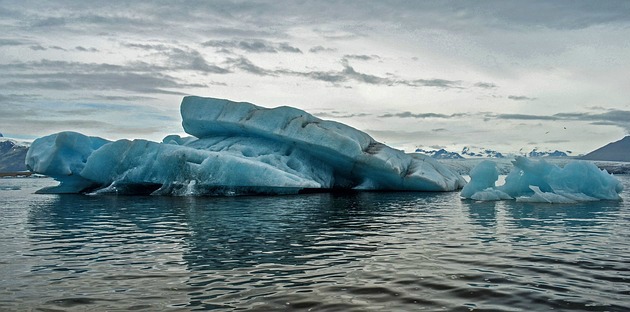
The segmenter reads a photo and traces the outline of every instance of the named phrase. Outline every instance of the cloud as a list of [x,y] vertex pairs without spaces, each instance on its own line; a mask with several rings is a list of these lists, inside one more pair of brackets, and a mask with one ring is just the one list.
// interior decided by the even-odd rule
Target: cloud
[[169,111],[165,111],[154,108],[149,105],[138,105],[134,103],[123,104],[111,103],[76,103],[64,101],[56,102],[39,100],[26,103],[10,105],[0,105],[0,122],[5,130],[11,133],[20,133],[24,135],[33,135],[38,136],[60,131],[69,130],[93,133],[99,135],[106,133],[115,133],[119,137],[127,131],[142,135],[158,134],[162,135],[172,127],[174,128],[180,123],[176,113]]
[[507,98],[516,101],[533,101],[537,99],[535,98],[524,96],[519,96],[511,95]]
[[446,89],[453,88],[461,89],[461,82],[442,79],[405,79],[397,77],[384,77],[363,73],[356,70],[350,65],[346,59],[341,60],[343,69],[338,71],[298,71],[286,69],[267,69],[256,65],[244,56],[236,58],[230,58],[225,62],[233,67],[258,76],[271,76],[275,77],[282,76],[295,76],[308,78],[314,80],[327,82],[336,85],[342,83],[351,81],[373,85],[390,86],[400,85],[414,87],[434,87]]
[[169,60],[170,67],[174,69],[178,69],[200,71],[207,73],[222,74],[228,73],[231,71],[213,64],[209,64],[198,51],[190,49],[185,50],[177,48],[174,48],[165,53]]
[[[167,59],[164,69],[171,70],[187,70],[198,71],[206,73],[221,74],[228,74],[230,71],[215,64],[209,64],[199,51],[183,46],[178,47],[162,44],[130,43],[121,43],[124,46],[136,49],[139,49],[156,53],[158,55]],[[151,65],[157,69],[159,66]]]
[[602,113],[559,113],[551,115],[539,115],[517,114],[509,114],[487,115],[486,118],[491,118],[511,120],[529,120],[552,121],[578,121],[589,122],[594,125],[613,125],[624,129],[625,131],[630,132],[630,111],[613,109]]
[[273,70],[268,70],[258,66],[254,64],[248,59],[244,57],[239,57],[237,58],[230,58],[225,62],[232,66],[249,73],[260,76],[277,76]]
[[239,28],[233,27],[216,27],[212,28],[207,32],[219,36],[232,38],[236,37],[247,38],[272,38],[287,37],[284,33],[267,28],[259,28],[253,29],[251,25],[239,25]]
[[538,115],[518,114],[499,114],[494,116],[494,117],[498,119],[517,120],[557,120],[560,118],[553,116]]
[[95,99],[120,102],[119,101],[127,102],[138,101],[143,101],[154,100],[155,98],[156,97],[144,96],[135,96],[129,95],[131,96],[117,95],[94,95],[93,98]]
[[31,101],[36,99],[40,97],[39,95],[33,94],[0,94],[0,103],[3,103],[10,104],[14,102],[22,102]]
[[44,51],[48,49],[38,44],[37,45],[33,45],[29,47],[31,50],[38,51]]
[[14,39],[6,39],[0,38],[0,47],[7,46],[17,46],[26,45],[30,43],[22,40]]
[[164,44],[151,44],[141,43],[126,42],[120,44],[126,47],[135,48],[150,51],[167,51],[172,49],[172,47]]
[[410,144],[416,145],[423,138],[433,138],[437,134],[432,131],[402,131],[384,130],[380,130],[366,129],[364,131],[375,138],[383,143],[388,144],[399,144],[403,145]]
[[236,49],[252,53],[276,53],[280,52],[295,53],[303,53],[299,48],[292,46],[285,42],[280,43],[276,43],[264,40],[257,39],[255,40],[209,40],[202,43],[202,46],[211,47],[222,49],[222,51],[228,51],[231,49]]
[[65,18],[57,17],[47,17],[47,18],[36,20],[31,24],[31,27],[38,28],[50,28],[55,27],[62,26],[66,25],[66,20]]
[[479,83],[475,83],[474,86],[477,87],[485,89],[491,89],[498,88],[498,86],[497,85],[493,83],[483,82],[477,82]]
[[283,52],[296,53],[302,53],[302,52],[299,48],[295,47],[292,46],[287,43],[281,43],[279,44],[278,45],[278,50]]
[[316,46],[315,46],[309,49],[309,52],[313,53],[328,52],[336,52],[337,50],[338,49],[331,48],[327,48],[320,45]]
[[357,55],[351,54],[353,55],[345,55],[344,54],[343,59],[348,60],[352,60],[350,59],[357,60],[367,61],[370,60],[378,60],[381,58],[377,55]]
[[355,118],[366,117],[371,116],[371,114],[365,113],[351,113],[335,111],[331,111],[329,112],[324,112],[314,113],[315,116],[322,118],[337,118],[341,119],[346,118]]
[[456,113],[448,115],[444,114],[434,113],[422,113],[416,114],[406,111],[407,112],[393,113],[388,113],[377,117],[382,118],[391,118],[395,117],[400,118],[414,118],[418,119],[435,118],[448,118],[465,117],[469,115],[465,113]]
[[414,80],[410,83],[407,85],[414,86],[435,87],[447,89],[451,88],[458,89],[462,89],[460,81],[447,80],[443,79],[432,79],[428,80],[424,79],[416,79],[418,80]]
[[92,48],[86,48],[82,46],[76,46],[75,49],[76,51],[85,52],[99,52],[99,50],[95,48],[91,47]]
[[398,83],[394,80],[387,78],[380,77],[373,75],[358,72],[351,66],[346,62],[343,63],[344,68],[341,73],[343,75],[349,79],[369,84],[380,85],[386,85],[390,86]]
[[24,90],[29,92],[36,89],[43,90],[67,91],[82,90],[102,91],[107,90],[122,90],[136,93],[159,94],[184,94],[183,92],[166,89],[179,89],[191,87],[203,87],[203,84],[193,84],[184,82],[172,76],[162,73],[164,68],[154,67],[144,63],[135,63],[124,66],[104,63],[87,63],[45,60],[34,62],[0,64],[0,70],[11,75],[5,79],[0,78],[0,89],[9,90]]

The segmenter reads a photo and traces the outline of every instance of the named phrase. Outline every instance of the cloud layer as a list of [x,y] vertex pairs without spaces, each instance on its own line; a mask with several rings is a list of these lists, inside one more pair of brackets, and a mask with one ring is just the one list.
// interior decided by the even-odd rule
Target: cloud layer
[[[630,70],[630,3],[626,1],[569,1],[485,2],[451,1],[430,2],[396,1],[260,1],[252,2],[222,1],[79,1],[25,1],[5,2],[0,10],[3,32],[0,38],[0,115],[2,132],[31,137],[66,126],[75,130],[116,132],[115,136],[159,138],[165,129],[178,129],[177,106],[182,95],[193,94],[230,98],[271,105],[292,105],[375,132],[402,148],[413,148],[410,134],[427,134],[447,145],[465,136],[469,143],[505,144],[514,150],[531,143],[568,145],[562,148],[587,152],[630,131],[630,106],[626,75]],[[522,127],[549,128],[561,121],[581,130],[556,134],[542,130],[540,139],[525,138]],[[156,117],[159,122],[143,121],[149,125],[141,129],[125,106],[134,107],[133,113]],[[97,111],[82,104],[102,104]],[[501,137],[507,135],[515,139],[506,144]]]

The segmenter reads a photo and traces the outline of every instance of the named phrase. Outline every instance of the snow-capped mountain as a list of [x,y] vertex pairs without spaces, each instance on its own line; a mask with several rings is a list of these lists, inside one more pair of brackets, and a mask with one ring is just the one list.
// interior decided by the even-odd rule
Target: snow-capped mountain
[[569,157],[571,152],[572,151],[568,151],[564,152],[558,150],[550,151],[540,151],[536,148],[534,148],[534,149],[525,155],[528,157]]
[[0,139],[0,172],[15,172],[26,171],[25,161],[25,157],[29,147],[20,144],[12,140],[4,139]]
[[444,149],[434,150],[427,150],[418,148],[414,151],[417,153],[421,153],[433,157],[431,158],[442,159],[463,159],[465,158],[455,152],[449,152]]
[[415,152],[425,154],[437,159],[454,159],[477,158],[513,158],[514,156],[537,157],[569,157],[572,151],[547,150],[549,151],[540,150],[536,148],[528,152],[521,150],[517,153],[503,153],[492,149],[466,146],[462,150],[461,152],[452,152],[443,148],[439,149],[435,149],[417,148]]
[[505,158],[504,154],[501,153],[491,149],[483,148],[478,148],[464,147],[461,152],[461,155],[463,155],[469,158],[471,157],[480,158]]

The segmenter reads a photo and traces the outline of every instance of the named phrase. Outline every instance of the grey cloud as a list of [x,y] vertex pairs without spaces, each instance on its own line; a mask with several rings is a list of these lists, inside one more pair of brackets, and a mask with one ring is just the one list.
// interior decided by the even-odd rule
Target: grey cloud
[[379,59],[381,58],[377,55],[344,55],[343,58],[346,59],[362,60],[365,61]]
[[281,72],[290,75],[299,76],[309,78],[314,80],[326,82],[331,83],[335,85],[339,83],[348,81],[348,77],[344,76],[341,72],[331,72],[317,71],[305,72],[285,71]]
[[395,113],[389,113],[382,115],[378,116],[381,118],[390,118],[394,117],[403,118],[414,118],[418,119],[435,118],[445,118],[464,117],[468,115],[469,114],[461,113],[457,113],[448,115],[444,114],[434,113],[422,113],[416,114],[406,111],[407,112]]
[[224,74],[229,73],[230,71],[215,64],[209,64],[199,51],[184,46],[180,47],[175,47],[163,44],[128,43],[122,43],[123,46],[147,51],[156,52],[160,55],[167,58],[168,65],[164,68],[157,68],[160,66],[153,65],[149,65],[146,67],[154,67],[155,69],[186,70],[200,71],[205,73]]
[[228,37],[254,38],[272,37],[276,38],[281,37],[285,37],[285,34],[277,31],[269,31],[269,29],[257,29],[245,28],[223,27],[214,27],[209,32],[213,34]]
[[418,138],[429,137],[436,134],[431,131],[404,131],[382,130],[376,130],[366,129],[364,131],[373,136],[379,137],[384,139],[383,143],[387,143],[390,139],[391,141],[406,142],[410,142],[417,143]]
[[231,58],[227,60],[227,64],[228,63],[237,68],[249,73],[261,76],[277,76],[274,71],[265,69],[258,66],[252,63],[251,61],[244,57],[238,58]]
[[327,48],[320,45],[318,46],[316,46],[309,49],[309,52],[313,53],[326,52],[333,52],[337,51],[337,49],[331,48]]
[[401,85],[415,87],[435,87],[447,89],[452,88],[462,88],[459,81],[455,81],[440,79],[429,79],[431,80],[422,79],[408,80],[395,77],[381,77],[356,71],[346,60],[342,61],[343,70],[339,71],[297,71],[285,69],[266,69],[256,65],[248,59],[241,56],[241,57],[228,59],[227,63],[246,72],[261,76],[278,76],[282,75],[291,76],[298,76],[331,83],[337,85],[344,82],[352,81],[374,85],[381,85],[388,86]]
[[166,89],[179,89],[189,87],[203,87],[203,84],[190,84],[182,82],[178,79],[160,72],[159,68],[154,68],[143,63],[133,64],[127,66],[108,64],[86,63],[43,60],[38,62],[0,64],[0,70],[11,73],[9,81],[1,83],[4,79],[0,78],[0,89],[19,90],[25,90],[29,91],[34,89],[53,90],[122,90],[143,93],[184,94],[178,91],[172,91]]
[[39,95],[29,94],[0,94],[0,102],[15,101],[21,101],[33,99],[39,97]]
[[151,51],[167,51],[172,49],[173,48],[164,44],[153,44],[133,43],[122,43],[122,45],[127,47],[134,48]]
[[585,121],[595,125],[611,125],[621,127],[630,133],[630,111],[622,110],[609,110],[602,113],[558,113],[550,116],[540,115],[514,114],[504,114],[494,115],[488,114],[485,118],[491,118],[513,120],[519,120],[562,121]]
[[630,111],[620,110],[610,110],[606,112],[598,114],[584,114],[578,118],[582,119],[589,120],[594,120],[599,121],[597,120],[616,122],[630,124]]
[[[0,105],[0,124],[11,132],[38,136],[64,130],[89,131],[98,129],[100,133],[123,133],[126,131],[135,132],[134,128],[146,134],[163,133],[171,125],[176,126],[179,120],[175,112],[165,111],[145,105],[108,103],[75,103],[67,101],[50,102],[47,97],[46,101],[39,100],[26,103],[11,105]],[[141,129],[153,129],[150,131],[145,131]],[[72,116],[76,118],[67,120]]]
[[36,20],[31,24],[32,27],[39,28],[48,28],[62,26],[66,25],[66,20],[65,18],[55,17],[47,17],[47,18]]
[[223,74],[229,73],[229,70],[226,69],[213,64],[209,64],[199,52],[194,50],[184,50],[177,48],[175,48],[170,50],[167,54],[169,58],[170,63],[174,68],[178,69],[193,70],[200,71],[208,73]]
[[33,45],[29,47],[31,50],[38,51],[44,51],[48,49],[38,44],[37,45]]
[[392,86],[390,85],[398,84],[395,81],[388,78],[378,77],[378,76],[366,74],[358,72],[352,67],[346,63],[344,65],[344,69],[341,73],[350,79],[369,84],[382,85],[387,85]]
[[31,42],[22,40],[14,39],[6,39],[0,38],[0,47],[3,46],[18,46],[30,44],[30,43]]
[[498,119],[520,120],[556,120],[560,119],[558,117],[550,116],[539,115],[517,114],[501,114],[494,116]]
[[507,98],[516,101],[533,101],[537,99],[535,98],[524,96],[519,96],[511,95]]
[[202,46],[224,49],[227,51],[230,49],[238,49],[246,52],[255,53],[276,53],[280,52],[297,53],[303,53],[300,49],[292,46],[287,43],[276,43],[264,40],[258,40],[210,40],[202,43]]
[[91,47],[92,48],[86,48],[82,46],[77,46],[76,45],[75,50],[82,52],[98,52],[99,50],[95,48]]
[[[18,15],[20,20],[29,20],[34,27],[46,28],[76,25],[91,26],[95,29],[103,26],[116,27],[120,29],[148,30],[156,33],[170,30],[167,26],[202,20],[208,25],[233,25],[236,20],[245,26],[245,31],[239,27],[229,26],[210,28],[189,23],[187,29],[198,34],[213,33],[227,37],[278,37],[298,22],[308,25],[342,24],[345,32],[335,32],[326,27],[314,30],[329,38],[351,37],[369,31],[370,21],[417,29],[428,27],[474,32],[483,27],[495,29],[522,28],[555,28],[562,29],[585,28],[596,25],[616,23],[628,26],[630,19],[630,3],[622,0],[611,0],[604,3],[583,0],[573,1],[547,1],[541,0],[514,2],[510,1],[489,1],[483,2],[441,1],[435,2],[394,0],[390,1],[371,1],[368,6],[364,2],[346,1],[287,2],[283,1],[243,2],[213,1],[209,3],[193,1],[178,2],[152,6],[140,1],[125,4],[127,11],[137,13],[132,17],[114,13],[120,7],[120,2],[86,1],[65,3],[65,17],[46,15],[40,12],[58,12],[58,4],[37,3],[38,7],[31,6],[30,16]],[[30,5],[17,2],[11,5],[11,12],[23,12]]]
[[[563,143],[569,143],[572,141],[568,140],[545,140],[547,141],[543,141],[543,143],[550,143],[554,144]],[[566,151],[569,152],[571,151]]]
[[616,126],[617,124],[617,123],[609,121],[597,121],[595,122],[591,122],[592,125],[596,125],[611,126]]
[[141,101],[145,101],[152,100],[156,99],[154,97],[146,96],[135,96],[131,95],[127,96],[121,95],[94,95],[92,98],[100,100],[115,101],[119,102],[120,101],[124,102]]
[[461,82],[460,81],[456,81],[440,79],[433,79],[427,80],[423,79],[419,79],[417,80],[413,80],[411,84],[409,85],[416,86],[434,87],[445,88],[445,89],[450,88],[461,89],[462,87],[460,86]]
[[291,46],[287,43],[280,43],[278,46],[278,50],[283,52],[296,53],[302,53],[302,51],[298,48]]
[[314,115],[321,118],[349,118],[366,117],[371,116],[371,114],[365,113],[351,113],[335,111],[331,111],[329,112],[325,112],[315,113]]
[[[43,29],[48,30],[61,28],[72,31],[85,31],[93,29],[128,29],[132,26],[136,32],[141,29],[148,30],[156,30],[168,23],[170,19],[161,19],[144,8],[139,7],[129,9],[144,13],[138,14],[131,17],[115,13],[115,7],[107,7],[110,5],[115,6],[115,3],[100,5],[100,3],[92,3],[86,1],[74,7],[70,3],[64,8],[68,11],[64,17],[54,16],[46,16],[39,12],[29,16],[30,21],[30,27],[40,31]],[[85,14],[85,12],[95,12],[93,13]],[[51,12],[57,11],[52,8]],[[45,8],[45,3],[41,5]],[[142,6],[140,2],[137,3]]]
[[59,120],[44,118],[35,119],[29,118],[24,118],[20,120],[19,124],[15,123],[9,123],[6,128],[7,132],[18,133],[29,136],[41,136],[56,132],[71,130],[86,133],[98,133],[101,137],[105,133],[118,135],[116,136],[125,135],[131,132],[137,135],[149,135],[158,133],[165,133],[165,125],[157,125],[153,124],[149,125],[144,124],[140,125],[129,126],[118,123],[115,124],[103,121],[98,118],[92,119],[69,119]]
[[474,84],[475,88],[476,87],[487,89],[493,89],[499,87],[496,84],[492,83],[483,82],[479,82]]

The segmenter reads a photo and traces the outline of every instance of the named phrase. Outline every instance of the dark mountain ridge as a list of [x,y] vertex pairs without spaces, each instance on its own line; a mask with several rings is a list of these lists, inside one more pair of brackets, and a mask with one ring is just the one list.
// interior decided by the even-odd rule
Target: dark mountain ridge
[[9,140],[4,141],[0,141],[0,173],[17,172],[26,171],[25,160],[28,147],[26,146],[19,145]]
[[630,136],[627,136],[622,139],[618,141],[610,143],[587,154],[581,157],[581,159],[589,160],[612,161],[619,161],[630,162]]

